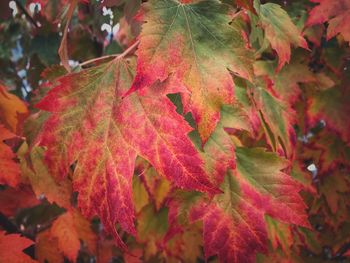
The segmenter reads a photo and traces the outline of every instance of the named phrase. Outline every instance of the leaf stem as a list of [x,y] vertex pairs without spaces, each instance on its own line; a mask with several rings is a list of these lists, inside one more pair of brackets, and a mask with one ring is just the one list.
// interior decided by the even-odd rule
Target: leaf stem
[[133,49],[137,47],[140,42],[140,40],[137,40],[137,41],[125,50],[124,52],[119,55],[118,56],[119,59],[124,57],[130,53]]
[[111,55],[108,55],[96,58],[91,59],[81,63],[80,64],[81,67],[85,66],[92,63],[97,62],[101,60],[104,60],[110,58],[114,58],[118,56],[120,54],[115,54]]
[[108,55],[92,59],[86,61],[81,63],[80,64],[81,67],[85,66],[89,64],[97,62],[101,60],[109,59],[110,58],[114,58],[119,59],[124,57],[130,53],[133,50],[137,47],[140,41],[141,40],[137,40],[136,42],[126,49],[123,53],[119,54]]

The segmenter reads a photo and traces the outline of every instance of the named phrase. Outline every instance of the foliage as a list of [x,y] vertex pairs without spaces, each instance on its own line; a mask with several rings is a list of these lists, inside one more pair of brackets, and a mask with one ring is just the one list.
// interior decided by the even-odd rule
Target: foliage
[[235,0],[81,0],[20,0],[0,2],[0,66],[0,262],[305,262],[348,261],[350,254],[350,121],[350,47],[350,1],[314,0],[281,1]]

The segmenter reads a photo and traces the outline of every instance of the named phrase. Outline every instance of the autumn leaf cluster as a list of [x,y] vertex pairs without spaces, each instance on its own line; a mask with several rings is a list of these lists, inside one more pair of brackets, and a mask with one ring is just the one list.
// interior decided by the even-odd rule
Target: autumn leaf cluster
[[2,1],[0,13],[0,82],[0,262],[232,262],[322,262],[326,260],[349,260],[350,236],[349,200],[350,184],[350,0],[314,0],[281,1],[237,0],[103,0],[87,0]]

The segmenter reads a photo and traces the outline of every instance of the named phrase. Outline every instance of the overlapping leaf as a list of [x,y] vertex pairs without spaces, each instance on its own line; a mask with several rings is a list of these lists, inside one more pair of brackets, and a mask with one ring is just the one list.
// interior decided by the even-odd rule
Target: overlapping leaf
[[24,102],[14,95],[8,92],[5,87],[0,84],[0,122],[13,132],[15,133],[19,133],[23,119],[28,115],[28,111],[27,107]]
[[347,120],[350,113],[349,94],[350,96],[350,79],[345,78],[341,80],[341,84],[329,89],[321,91],[311,98],[309,100],[309,107],[308,111],[310,120],[310,125],[316,125],[314,124],[321,120],[324,120],[327,126],[331,129],[339,133],[341,137],[346,143],[350,142],[350,124]]
[[325,75],[320,73],[316,74],[311,71],[307,64],[308,62],[305,58],[307,54],[306,52],[295,52],[295,53],[289,64],[283,67],[279,73],[280,74],[275,74],[275,63],[270,61],[265,61],[261,60],[254,63],[254,71],[257,76],[267,77],[271,80],[270,84],[276,92],[280,98],[289,103],[292,104],[298,100],[301,93],[300,84],[303,83],[312,83],[322,88],[329,88],[334,85],[334,81]]
[[222,186],[223,194],[218,195],[208,204],[201,202],[193,209],[190,216],[192,220],[203,220],[203,225],[205,253],[206,257],[217,254],[221,262],[254,262],[256,252],[267,252],[267,232],[263,214],[267,214],[275,218],[284,222],[305,226],[309,226],[306,215],[304,210],[306,207],[298,193],[301,189],[301,186],[285,173],[281,172],[289,163],[272,153],[268,153],[261,149],[236,148],[237,164],[237,173],[234,175],[230,173],[226,176]]
[[[293,156],[295,144],[296,139],[294,130],[292,125],[295,123],[294,116],[294,112],[288,104],[274,96],[274,94],[265,87],[263,83],[258,82],[256,87],[254,87],[254,99],[261,118],[262,124],[265,130],[268,141],[274,150],[279,150],[282,146],[282,150],[288,158]],[[258,85],[262,84],[262,86]]]
[[254,5],[260,19],[261,25],[265,31],[265,35],[266,39],[270,42],[272,48],[277,52],[279,59],[277,70],[278,71],[282,68],[284,64],[289,62],[291,54],[291,44],[297,47],[308,48],[306,40],[302,37],[300,32],[294,24],[286,11],[282,9],[279,5],[272,3],[268,3],[260,5],[259,1],[255,0]]
[[25,157],[28,150],[28,146],[24,143],[21,147],[18,153],[20,160],[20,164],[21,168],[22,176],[26,176],[29,180],[32,187],[35,193],[38,198],[42,195],[46,197],[49,202],[54,203],[64,208],[68,209],[71,207],[70,202],[71,197],[72,193],[72,184],[68,179],[58,182],[51,176],[44,162],[44,149],[39,147],[34,147],[30,152],[30,162],[28,163]]
[[70,210],[62,214],[56,219],[53,222],[50,228],[44,230],[37,235],[36,244],[36,256],[39,262],[64,262],[64,256],[71,261],[69,262],[77,262],[78,257],[78,253],[81,249],[92,255],[96,254],[97,246],[97,237],[91,227],[90,221],[82,217],[82,216],[76,209],[70,209]]
[[1,191],[0,192],[0,212],[6,216],[9,217],[14,216],[20,209],[33,207],[39,204],[39,200],[35,197],[35,195],[29,186],[19,186],[21,187],[13,188],[9,187]]
[[167,212],[166,208],[163,208],[159,211],[155,211],[154,207],[150,204],[145,206],[142,210],[138,216],[138,224],[137,228],[138,236],[138,241],[145,246],[144,253],[144,260],[150,260],[151,258],[156,256],[158,249],[161,245],[161,242],[168,228],[167,216]]
[[73,185],[74,190],[78,192],[78,204],[85,216],[99,215],[108,232],[113,234],[119,245],[125,248],[115,230],[115,223],[119,222],[124,230],[132,234],[136,233],[133,223],[134,215],[131,193],[132,178],[136,156],[140,155],[151,163],[158,173],[165,176],[179,187],[214,193],[218,191],[211,185],[203,168],[203,162],[194,146],[186,135],[191,129],[181,116],[176,113],[175,108],[165,95],[164,85],[156,85],[147,90],[145,94],[135,93],[122,100],[122,96],[129,89],[133,75],[132,62],[118,58],[112,62],[75,74],[69,75],[60,79],[60,85],[49,92],[47,96],[37,106],[53,113],[45,124],[36,142],[48,147],[45,157],[51,171],[56,178],[65,178],[71,165],[77,161],[74,172]]
[[337,171],[332,174],[332,176],[325,176],[322,180],[322,184],[320,187],[320,193],[325,197],[329,207],[332,213],[335,214],[338,212],[338,208],[342,205],[349,205],[349,201],[347,200],[347,196],[350,191],[350,182],[348,178],[346,173]]
[[20,172],[18,164],[15,160],[16,156],[12,151],[11,147],[10,147],[3,142],[6,140],[16,138],[16,134],[20,134],[22,125],[24,120],[28,113],[28,109],[24,102],[14,95],[7,92],[6,88],[0,84],[0,184],[5,184],[9,185],[13,187],[17,186],[20,182]]
[[[159,210],[165,202],[167,195],[171,192],[172,188],[170,182],[164,178],[160,177],[157,173],[154,168],[144,162],[139,162],[144,165],[138,165],[139,170],[135,172],[139,174],[140,179],[134,178],[135,186],[139,187],[139,191],[132,191],[135,193],[142,193],[144,188],[147,193],[147,197],[139,200],[141,204],[148,204],[144,201],[148,199],[154,202],[156,209]],[[136,183],[140,181],[140,184]]]
[[221,184],[228,169],[234,169],[236,166],[235,147],[234,142],[227,131],[228,129],[235,130],[245,130],[251,132],[252,130],[251,124],[248,116],[241,108],[237,102],[235,106],[231,105],[224,105],[221,112],[221,119],[213,133],[212,133],[204,147],[206,164],[206,169],[209,173],[213,182],[217,185]]
[[312,158],[317,165],[318,172],[322,174],[330,172],[338,169],[340,164],[346,167],[349,167],[350,155],[350,148],[340,137],[333,133],[329,129],[325,129],[317,135],[312,138],[304,151],[304,158]]
[[280,221],[275,220],[268,216],[265,217],[265,218],[267,225],[267,232],[271,243],[273,247],[276,251],[278,247],[281,247],[284,252],[288,255],[290,254],[290,249],[293,243],[293,237],[291,229],[291,226],[287,224],[279,222]]
[[320,4],[316,6],[310,11],[308,20],[307,21],[307,25],[310,26],[317,24],[321,24],[328,21],[327,36],[328,40],[340,33],[341,33],[346,41],[350,42],[350,25],[349,21],[350,5],[350,0],[340,0],[336,1],[328,0],[309,0],[312,2]]
[[170,240],[166,242],[167,256],[168,260],[182,260],[185,262],[196,262],[199,258],[202,259],[202,254],[201,252],[203,244],[201,230],[201,229],[198,225],[200,224],[192,224],[185,228],[180,232],[175,234],[175,236]]
[[97,237],[93,232],[91,228],[90,223],[87,219],[83,218],[79,212],[73,210],[68,212],[67,212],[56,219],[52,225],[51,231],[51,235],[53,238],[57,238],[59,248],[68,259],[74,262],[76,261],[78,253],[80,249],[80,240],[84,241],[90,253],[96,253],[96,245]]
[[170,74],[178,81],[177,85],[185,87],[189,92],[182,94],[185,110],[191,112],[198,126],[199,133],[204,143],[213,131],[220,118],[220,109],[222,105],[233,102],[233,88],[234,84],[229,70],[244,78],[252,79],[252,54],[246,48],[239,28],[233,25],[228,25],[231,19],[229,15],[229,7],[217,1],[201,1],[193,3],[183,3],[175,0],[153,1],[144,3],[142,17],[144,22],[140,39],[140,43],[137,53],[138,57],[137,74],[129,92],[150,86],[157,80],[164,81]]
[[37,262],[27,255],[23,253],[23,250],[33,244],[33,242],[27,238],[23,237],[22,237],[18,234],[7,234],[3,231],[0,231],[0,261],[2,262],[25,263],[33,263]]
[[12,150],[9,146],[4,143],[4,140],[11,139],[16,137],[17,136],[8,130],[0,123],[0,184],[5,184],[9,185],[13,187],[17,186],[20,182],[21,180],[20,173],[20,169],[18,164],[15,160],[16,156],[12,151]]
[[36,257],[40,263],[45,262],[45,260],[48,262],[63,263],[64,261],[64,257],[62,253],[60,252],[57,238],[52,237],[50,230],[51,229],[48,229],[37,234],[36,240],[35,253]]

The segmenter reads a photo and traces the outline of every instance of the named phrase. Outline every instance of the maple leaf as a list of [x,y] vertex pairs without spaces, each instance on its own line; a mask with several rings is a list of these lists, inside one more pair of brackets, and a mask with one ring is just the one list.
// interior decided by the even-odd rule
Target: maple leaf
[[49,116],[49,113],[44,111],[40,111],[38,112],[30,115],[26,120],[24,124],[23,130],[24,134],[26,137],[26,141],[28,145],[32,146],[38,133],[39,133],[43,126],[43,125]]
[[[252,149],[240,147],[236,149],[237,163],[237,168],[238,174],[246,179],[248,184],[241,183],[241,189],[245,191],[251,196],[252,200],[257,202],[258,207],[262,205],[261,208],[265,209],[266,213],[275,218],[287,223],[290,223],[306,227],[310,227],[304,210],[306,207],[298,193],[299,191],[303,189],[302,185],[295,181],[292,177],[280,171],[289,166],[289,161],[277,156],[276,154],[267,152],[261,148],[252,148]],[[255,194],[251,186],[257,190]],[[257,196],[263,195],[262,200]],[[282,209],[283,213],[279,213]]]
[[143,169],[140,175],[142,182],[144,186],[147,191],[147,195],[149,196],[150,201],[154,202],[156,209],[159,210],[162,206],[172,189],[170,182],[164,178],[160,177],[157,173],[154,168],[147,164]]
[[325,31],[325,27],[322,23],[321,25],[317,25],[309,27],[306,28],[303,32],[305,37],[312,43],[316,46],[319,47],[321,46],[323,34]]
[[5,216],[10,217],[15,215],[17,211],[23,208],[30,208],[35,206],[39,204],[40,203],[29,186],[25,186],[21,185],[16,188],[13,188],[9,187],[5,189],[0,191],[0,212],[5,215]]
[[28,115],[28,111],[27,107],[24,102],[14,95],[10,93],[8,93],[6,87],[0,84],[0,121],[4,124],[6,128],[10,129],[13,132],[17,134],[20,132],[21,128],[22,120]]
[[67,224],[68,223],[63,220],[62,215],[54,224],[52,230],[52,235],[57,239],[58,243],[58,247],[70,261],[75,262],[78,255],[78,253],[80,249],[80,242],[78,238],[77,237],[75,232],[72,233],[71,225]]
[[282,249],[279,248],[275,250],[270,250],[268,254],[267,255],[259,254],[256,261],[260,263],[266,263],[275,262],[282,263],[301,262],[305,262],[305,259],[297,254],[291,253],[290,255],[286,255]]
[[269,143],[272,147],[274,151],[279,150],[279,145],[281,145],[284,153],[288,157],[293,156],[296,139],[295,133],[292,125],[295,123],[295,119],[294,112],[289,105],[288,105],[283,101],[275,97],[272,92],[269,91],[263,87],[260,86],[259,80],[253,90],[254,92],[254,100],[260,116],[262,124],[265,130],[266,135]]
[[59,80],[61,84],[52,90],[48,94],[37,106],[53,113],[46,122],[38,137],[37,142],[48,147],[44,157],[53,175],[57,178],[63,178],[67,175],[70,165],[77,161],[73,179],[73,189],[78,192],[78,204],[85,216],[99,215],[107,231],[113,234],[119,245],[125,248],[115,229],[115,223],[119,222],[124,230],[132,234],[136,233],[133,225],[134,213],[131,194],[132,190],[132,177],[137,154],[150,162],[157,172],[175,183],[178,187],[216,193],[217,189],[211,185],[203,168],[203,160],[186,134],[192,130],[182,117],[176,113],[175,107],[166,96],[162,85],[156,85],[147,90],[145,94],[135,93],[122,100],[122,96],[129,89],[132,79],[132,62],[118,58],[112,62],[74,74],[64,77]]
[[[261,126],[261,122],[257,111],[255,107],[251,98],[251,94],[247,94],[251,92],[251,91],[244,82],[240,82],[236,81],[237,82],[235,88],[235,93],[237,101],[241,107],[240,111],[244,112],[244,113],[248,118],[250,124],[246,125],[246,128],[241,127],[240,129],[246,130],[254,136],[254,137],[257,136],[257,133]],[[232,127],[235,127],[237,130],[236,124]]]
[[238,182],[231,174],[225,177],[222,188],[224,194],[216,196],[212,203],[208,205],[204,203],[202,203],[193,208],[190,215],[191,221],[199,220],[203,220],[204,249],[206,258],[211,256],[217,254],[221,262],[241,262],[240,259],[244,259],[247,262],[254,262],[255,254],[259,252],[266,252],[267,233],[264,225],[262,212],[247,203],[240,195]]
[[318,172],[322,174],[336,170],[341,165],[349,167],[350,157],[350,148],[336,133],[332,132],[326,127],[323,131],[313,137],[312,137],[306,148],[304,150],[304,154],[303,158],[308,159],[312,158],[317,165]]
[[277,52],[279,59],[278,66],[276,71],[280,71],[284,64],[289,62],[291,54],[291,45],[308,49],[308,46],[306,41],[301,35],[300,31],[294,24],[286,11],[283,10],[279,5],[272,3],[261,4],[255,0],[254,5],[260,19],[261,25],[265,32],[265,37],[270,43],[272,48]]
[[142,249],[138,248],[131,250],[131,253],[133,254],[129,254],[125,253],[123,256],[124,262],[127,263],[140,263],[144,262],[139,258],[142,256]]
[[191,112],[198,126],[200,136],[204,144],[213,131],[220,118],[220,109],[223,104],[233,103],[233,81],[229,71],[247,79],[252,79],[252,53],[245,48],[245,43],[241,35],[241,30],[235,25],[228,25],[231,20],[229,7],[217,1],[204,1],[186,4],[173,0],[157,1],[153,0],[143,4],[142,18],[144,22],[140,38],[140,43],[137,52],[138,60],[136,77],[128,94],[136,90],[148,87],[158,80],[163,81],[170,75],[178,81],[178,86],[184,86],[189,92],[182,93],[185,112]]
[[133,179],[132,189],[133,193],[133,201],[136,213],[139,213],[142,209],[142,208],[148,204],[150,200],[148,192],[140,177],[138,176],[134,176]]
[[159,175],[151,165],[146,161],[141,158],[136,159],[135,175],[133,178],[133,199],[135,207],[136,213],[139,213],[142,209],[142,208],[151,203],[155,204],[156,210],[160,210],[163,205],[172,189],[172,186],[169,181]]
[[0,123],[0,165],[1,169],[0,176],[0,184],[5,184],[9,185],[13,187],[17,186],[20,183],[21,179],[20,174],[20,170],[19,166],[17,162],[15,162],[16,155],[12,152],[12,150],[9,146],[4,143],[4,139],[5,140],[17,137],[17,136],[8,130]]
[[137,230],[138,234],[137,236],[139,242],[145,245],[145,249],[144,256],[145,260],[148,260],[157,253],[157,246],[159,246],[168,229],[167,214],[167,209],[163,208],[159,211],[155,211],[154,207],[150,204],[143,208],[141,212],[138,216],[138,221]]
[[86,244],[91,254],[96,251],[96,237],[91,228],[90,223],[87,219],[83,218],[77,211],[72,210],[65,213],[59,217],[54,221],[52,225],[51,232],[52,237],[57,238],[59,248],[69,260],[75,262],[77,258],[78,252],[80,249],[80,239],[87,243]]
[[350,107],[348,101],[350,94],[350,79],[343,79],[340,84],[334,87],[329,89],[323,90],[319,92],[309,99],[309,107],[307,111],[309,119],[309,123],[311,127],[315,125],[319,120],[324,120],[327,126],[330,129],[339,133],[341,137],[346,143],[350,143],[350,123],[343,120],[347,120],[350,113]]
[[311,250],[312,251],[316,254],[320,254],[322,250],[322,249],[321,245],[317,242],[317,233],[311,229],[304,228],[300,227],[298,227],[297,230],[296,235],[294,235],[294,244],[295,244],[301,247],[304,246]]
[[0,261],[2,262],[21,263],[33,263],[37,262],[27,255],[23,253],[23,250],[33,244],[34,243],[30,240],[17,234],[8,234],[6,235],[4,231],[0,231]]
[[297,101],[301,92],[299,85],[302,83],[311,83],[316,85],[321,88],[329,88],[334,85],[334,81],[324,74],[316,74],[311,71],[308,66],[308,61],[305,60],[306,54],[305,52],[295,52],[289,64],[283,67],[278,74],[275,74],[275,62],[259,60],[254,63],[254,72],[257,77],[267,77],[271,80],[270,84],[276,92],[281,99],[287,102],[292,105]]
[[25,142],[18,151],[18,155],[20,159],[20,165],[22,173],[22,176],[26,176],[29,180],[32,187],[38,199],[43,193],[50,203],[54,202],[58,205],[67,209],[71,208],[70,200],[72,192],[72,186],[70,181],[67,178],[60,182],[56,182],[54,178],[50,175],[48,170],[44,162],[44,155],[45,149],[38,147],[33,147],[30,152],[30,162],[29,164],[25,158],[28,150],[28,147]]
[[202,248],[203,244],[202,239],[202,233],[201,229],[200,224],[191,224],[185,226],[181,232],[175,234],[171,239],[166,241],[164,246],[167,254],[167,259],[181,260],[184,262],[197,262],[198,258],[202,259]]
[[328,21],[327,36],[327,40],[328,40],[339,34],[340,32],[346,41],[350,42],[350,25],[348,21],[349,14],[350,10],[350,0],[340,0],[336,1],[328,0],[311,0],[309,1],[320,4],[316,6],[310,11],[308,19],[306,23],[307,26],[313,26],[311,25],[321,24]]
[[[310,208],[310,215],[322,215],[323,221],[322,223],[331,231],[335,231],[343,234],[342,229],[345,223],[349,222],[349,215],[347,212],[350,206],[349,198],[348,198],[350,190],[350,182],[348,176],[348,170],[338,169],[331,172],[333,173],[322,174],[318,175],[319,179],[319,189],[318,187],[319,197],[315,198]],[[331,244],[340,244],[339,239],[343,238],[339,236],[338,240],[331,239],[329,240]],[[346,234],[346,238],[348,239],[348,234]]]
[[169,252],[168,251],[169,256],[175,257],[179,260],[186,262],[191,262],[198,261],[198,259],[202,259],[201,247],[203,246],[202,235],[202,227],[200,222],[194,224],[188,220],[189,214],[189,208],[202,197],[202,194],[197,192],[188,192],[177,190],[172,193],[167,203],[168,211],[168,222],[169,228],[163,240],[163,246],[168,248]]
[[313,180],[311,172],[307,170],[307,166],[304,162],[295,160],[293,163],[290,174],[293,178],[294,179],[302,184],[304,188],[303,190],[313,194],[316,194],[316,190],[312,180]]
[[290,225],[283,223],[280,222],[268,216],[265,216],[265,220],[267,225],[267,232],[272,245],[272,246],[275,250],[280,246],[284,252],[288,255],[290,255],[291,251],[291,247],[293,244],[293,236]]
[[301,186],[281,170],[288,166],[288,162],[273,153],[269,153],[260,148],[251,149],[236,147],[237,169],[236,174],[229,173],[225,178],[222,186],[223,194],[217,195],[208,203],[201,201],[193,208],[190,214],[191,221],[203,219],[203,229],[205,253],[207,257],[217,254],[220,261],[225,262],[243,262],[254,262],[256,252],[267,252],[267,234],[264,213],[281,221],[308,227],[307,216],[304,211],[306,207],[298,193],[301,189]]
[[101,237],[100,237],[98,241],[97,256],[97,262],[102,263],[110,263],[113,256],[115,256],[115,248],[113,240],[107,239],[103,236]]
[[235,147],[234,142],[227,131],[228,129],[237,130],[245,130],[251,133],[252,129],[249,118],[238,103],[234,105],[226,105],[222,107],[221,114],[221,119],[213,133],[212,133],[204,147],[206,169],[209,173],[212,181],[217,185],[221,184],[226,173],[227,169],[234,169],[236,165],[235,160]]
[[41,232],[37,234],[36,238],[35,247],[35,255],[39,262],[46,262],[63,263],[64,261],[64,257],[60,250],[59,249],[58,239],[54,237],[52,237],[50,229]]
[[[349,204],[348,200],[346,200],[346,197],[350,191],[350,182],[348,178],[347,179],[347,174],[343,172],[335,172],[330,176],[326,176],[321,179],[322,183],[319,188],[320,194],[324,196],[330,209],[333,214],[336,214],[341,203]],[[346,192],[346,195],[341,195]]]
[[226,173],[226,170],[230,168],[232,169],[235,168],[235,148],[233,143],[228,133],[224,129],[220,122],[214,131],[211,135],[206,144],[204,148],[206,160],[206,168],[210,173],[211,179],[215,184],[220,185]]

